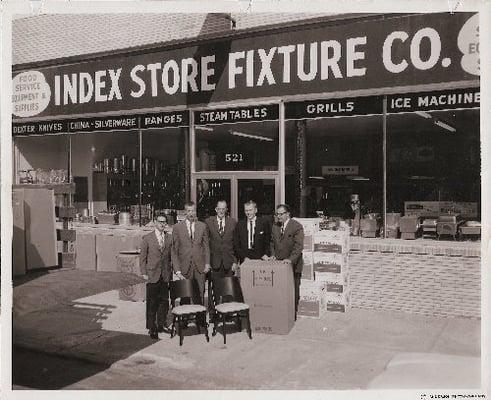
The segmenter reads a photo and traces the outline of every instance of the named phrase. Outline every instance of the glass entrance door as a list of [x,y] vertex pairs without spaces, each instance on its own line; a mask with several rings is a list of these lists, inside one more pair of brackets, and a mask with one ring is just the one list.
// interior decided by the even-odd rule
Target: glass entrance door
[[203,220],[212,215],[215,215],[215,211],[216,203],[220,200],[225,200],[230,208],[232,198],[231,193],[231,178],[219,179],[208,179],[202,178],[200,179],[196,179],[196,196],[197,212],[199,220]]
[[251,200],[257,203],[258,215],[270,217],[272,218],[277,201],[276,196],[276,184],[275,179],[271,178],[263,179],[244,179],[240,178],[237,182],[237,203],[238,218],[241,219],[245,218],[243,204]]
[[258,215],[269,216],[273,216],[275,207],[279,202],[280,197],[279,182],[279,175],[272,173],[242,173],[204,174],[196,174],[193,179],[192,190],[192,199],[197,205],[198,218],[202,220],[211,215],[215,215],[215,209],[217,201],[222,200],[227,201],[230,215],[234,218],[239,219],[244,219],[243,204],[251,200],[256,202],[258,209]]

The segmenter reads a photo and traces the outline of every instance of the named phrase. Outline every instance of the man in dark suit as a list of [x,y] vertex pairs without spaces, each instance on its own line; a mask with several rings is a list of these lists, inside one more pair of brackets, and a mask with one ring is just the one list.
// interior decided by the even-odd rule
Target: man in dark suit
[[197,220],[195,203],[191,202],[185,204],[186,219],[173,226],[171,257],[174,270],[179,279],[191,279],[195,281],[198,286],[201,302],[204,303],[204,290],[205,276],[210,270],[210,261],[209,240],[207,227],[204,223]]
[[279,223],[272,226],[272,232],[271,249],[272,259],[283,260],[287,263],[291,263],[294,276],[295,315],[295,320],[298,311],[299,293],[300,284],[303,265],[303,258],[302,254],[304,237],[304,233],[303,226],[297,221],[291,219],[290,210],[289,206],[285,204],[277,205],[276,214]]
[[257,204],[253,201],[248,201],[244,206],[244,212],[247,218],[238,222],[234,234],[234,249],[239,262],[242,263],[249,259],[268,259],[270,252],[270,246],[271,228],[269,222],[261,217],[257,217]]
[[227,276],[232,276],[235,271],[237,265],[233,245],[233,235],[235,227],[237,223],[235,219],[227,216],[228,209],[226,201],[222,200],[217,202],[215,210],[217,216],[210,216],[205,222],[207,226],[209,237],[211,268],[210,275],[208,281],[208,304],[210,315],[213,316],[214,302],[213,304],[211,282],[214,286],[216,280]]
[[165,232],[167,225],[167,219],[165,215],[156,216],[155,223],[155,230],[143,237],[141,242],[140,263],[141,272],[144,278],[147,282],[146,287],[146,326],[152,339],[158,339],[158,332],[171,333],[166,322],[169,306],[169,283],[172,279],[171,252],[171,244],[172,240],[171,235]]

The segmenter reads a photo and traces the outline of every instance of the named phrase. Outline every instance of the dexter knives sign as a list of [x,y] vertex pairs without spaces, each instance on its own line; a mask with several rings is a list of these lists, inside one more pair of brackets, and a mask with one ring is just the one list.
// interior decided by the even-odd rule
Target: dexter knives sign
[[308,27],[268,33],[262,32],[250,33],[211,43],[204,41],[189,47],[158,49],[113,55],[63,64],[55,64],[42,68],[32,67],[15,70],[13,80],[13,113],[17,117],[80,115],[94,113],[218,103],[248,99],[335,92],[453,82],[474,81],[479,80],[479,46],[478,13],[437,13],[431,14],[373,16],[356,20],[319,23]]

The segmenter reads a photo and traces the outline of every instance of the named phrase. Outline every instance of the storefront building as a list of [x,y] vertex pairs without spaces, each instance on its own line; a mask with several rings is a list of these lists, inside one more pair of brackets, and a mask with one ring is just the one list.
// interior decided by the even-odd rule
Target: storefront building
[[[457,214],[466,221],[480,221],[481,200],[479,106],[479,46],[478,13],[390,14],[292,23],[279,27],[234,31],[175,44],[41,64],[13,66],[13,127],[15,180],[17,184],[37,181],[52,170],[56,179],[76,182],[75,207],[96,217],[103,209],[130,213],[143,226],[155,211],[180,210],[188,199],[196,202],[200,219],[213,214],[217,199],[227,199],[232,217],[242,218],[242,204],[250,199],[257,201],[260,215],[273,215],[275,205],[286,202],[292,206],[294,216],[303,218],[316,217],[320,211],[333,218],[352,219],[350,200],[354,194],[360,199],[362,217],[367,214],[376,221],[376,236],[391,237],[390,218],[412,215],[437,218],[443,214]],[[479,261],[479,249],[471,254]]]

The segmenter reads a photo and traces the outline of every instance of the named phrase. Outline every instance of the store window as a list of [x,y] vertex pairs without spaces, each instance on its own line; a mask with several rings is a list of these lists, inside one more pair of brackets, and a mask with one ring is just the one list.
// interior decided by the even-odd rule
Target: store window
[[19,137],[15,137],[14,142],[15,150],[15,166],[16,174],[15,181],[20,184],[29,183],[46,184],[63,183],[69,180],[68,174],[69,136],[65,134],[60,135],[33,136]]
[[188,132],[188,128],[167,128],[163,129],[151,129],[143,131],[142,142],[142,203],[145,209],[158,214],[163,213],[169,214],[178,209],[183,209],[185,200],[186,191],[185,187],[186,183],[186,159],[185,155],[186,143]]
[[[363,214],[376,214],[381,217],[383,210],[383,133],[382,98],[370,98],[327,100],[286,104],[286,113],[288,120],[286,124],[286,152],[285,199],[292,207],[294,215],[301,217],[315,217],[321,213],[326,216],[350,219],[354,216],[350,204],[350,197],[356,194],[360,200]],[[307,119],[305,118],[291,119],[292,116],[305,117],[310,115],[324,118]],[[358,113],[363,115],[351,115]]]
[[279,158],[279,138],[278,105],[272,105],[234,109],[201,111],[196,113],[195,142],[195,168],[196,172],[215,171],[277,171]]
[[[135,212],[139,203],[139,177],[138,170],[139,142],[137,129],[130,131],[117,131],[89,133],[79,133],[71,135],[72,141],[72,175],[77,187],[77,193],[75,197],[75,205],[82,213],[84,208],[91,208],[90,215],[96,216],[100,213]],[[87,193],[86,198],[82,197],[85,191],[81,188],[87,186]],[[134,219],[138,222],[138,215],[134,215]]]
[[387,208],[389,212],[435,218],[444,213],[457,214],[465,219],[480,219],[480,150],[479,109],[462,110],[432,111],[418,111],[409,113],[389,115],[387,119],[387,149],[388,153],[387,170]]

